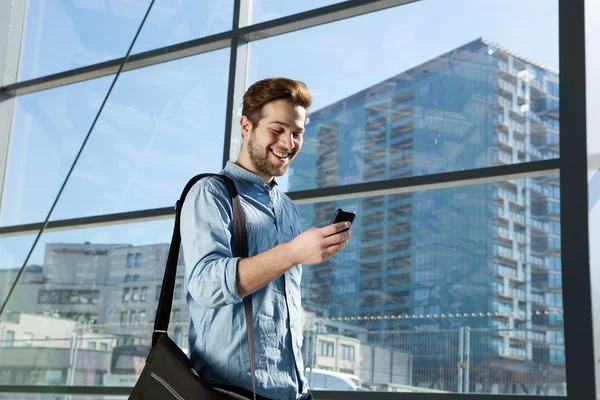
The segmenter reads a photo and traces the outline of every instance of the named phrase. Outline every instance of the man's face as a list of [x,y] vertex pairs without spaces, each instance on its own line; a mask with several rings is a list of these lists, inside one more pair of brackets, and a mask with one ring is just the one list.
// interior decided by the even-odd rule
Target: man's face
[[247,148],[249,159],[257,174],[270,181],[272,177],[281,176],[286,172],[290,164],[302,147],[304,128],[307,112],[302,106],[295,106],[284,100],[277,100],[266,104],[263,108],[263,117],[255,127],[243,116],[242,123],[242,128],[247,141]]

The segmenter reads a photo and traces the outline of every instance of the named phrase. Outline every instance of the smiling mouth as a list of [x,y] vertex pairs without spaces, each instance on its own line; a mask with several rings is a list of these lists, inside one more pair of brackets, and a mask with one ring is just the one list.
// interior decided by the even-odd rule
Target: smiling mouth
[[271,148],[271,153],[282,160],[283,160],[287,159],[290,155],[290,153],[280,153],[272,149]]

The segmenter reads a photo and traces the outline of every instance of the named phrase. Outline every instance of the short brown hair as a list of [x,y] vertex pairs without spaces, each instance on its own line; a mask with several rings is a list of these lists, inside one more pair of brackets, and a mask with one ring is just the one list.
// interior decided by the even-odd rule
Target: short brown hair
[[312,100],[310,91],[305,83],[291,79],[279,77],[280,78],[269,78],[258,81],[249,87],[243,97],[243,102],[242,115],[246,116],[255,128],[264,116],[262,113],[264,105],[272,101],[283,99],[289,102],[295,106],[300,106],[306,109],[311,105]]

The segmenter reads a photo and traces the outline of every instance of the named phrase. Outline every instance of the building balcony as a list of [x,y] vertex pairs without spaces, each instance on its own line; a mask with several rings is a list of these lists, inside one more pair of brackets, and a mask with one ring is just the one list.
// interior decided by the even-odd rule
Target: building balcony
[[513,163],[513,159],[512,154],[508,154],[503,151],[499,151],[498,154],[498,160],[502,163],[507,164],[511,164]]
[[496,273],[501,276],[506,276],[512,279],[514,279],[520,281],[525,281],[525,277],[523,273],[521,271],[520,273],[514,268],[497,264],[496,267]]
[[500,61],[499,60],[498,65],[501,71],[509,73],[511,75],[516,78],[518,76],[519,72],[518,70],[513,67],[511,67],[506,63],[502,61]]
[[542,268],[547,269],[546,263],[544,258],[542,257],[531,255],[530,254],[528,261],[533,267]]
[[525,225],[526,221],[526,218],[524,214],[511,211],[505,212],[503,208],[499,207],[498,210],[498,215],[503,218],[508,219],[510,219],[523,225]]
[[497,355],[501,357],[508,358],[516,360],[527,360],[527,353],[525,349],[521,349],[510,346],[505,346],[501,343],[497,343],[493,345],[495,351]]
[[538,294],[531,293],[529,298],[533,304],[534,303],[540,305],[546,305],[546,303],[545,296]]
[[512,231],[510,231],[506,228],[502,227],[498,227],[498,232],[499,236],[513,240],[517,240],[518,242],[525,243],[526,239],[525,234]]
[[524,290],[511,287],[505,289],[504,286],[500,285],[495,285],[494,288],[494,292],[499,295],[505,297],[512,298],[516,298],[524,301],[526,298],[526,294]]
[[523,198],[519,198],[516,193],[514,193],[505,189],[499,189],[498,192],[499,197],[510,201],[521,206],[525,206]]
[[510,128],[517,133],[523,135],[525,134],[525,125],[521,123],[519,123],[515,121],[510,118],[504,118],[503,114],[498,116],[498,121],[499,123],[507,128]]
[[546,342],[546,336],[544,333],[527,330],[510,329],[508,330],[504,330],[499,332],[499,336],[506,336],[512,339],[523,341],[527,341]]
[[[511,315],[514,311],[512,306],[507,304],[495,301],[494,301],[491,308],[492,312],[497,313]],[[496,328],[501,329],[509,328],[507,324],[506,326],[496,326]],[[492,321],[495,323],[500,324],[504,324],[499,321]]]
[[505,80],[501,78],[499,79],[498,80],[498,84],[499,88],[508,93],[512,94],[517,92],[517,89],[515,85],[510,83]]

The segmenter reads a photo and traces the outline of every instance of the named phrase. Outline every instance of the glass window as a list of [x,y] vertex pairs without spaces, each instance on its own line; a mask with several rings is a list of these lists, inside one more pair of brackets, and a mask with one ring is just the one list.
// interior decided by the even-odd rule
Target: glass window
[[124,282],[131,282],[132,278],[132,276],[128,274],[125,277]]
[[[0,303],[4,303],[7,295],[15,280],[35,239],[35,235],[20,235],[16,236],[7,236],[0,238],[0,257],[4,262],[0,275]],[[33,276],[37,276],[38,281],[42,276],[42,269],[40,265],[28,266],[23,273],[23,279],[27,279],[34,280]],[[0,226],[2,221],[2,212],[5,204],[11,196],[4,195],[2,202],[3,205],[0,209]]]
[[274,0],[255,0],[251,2],[252,6],[251,15],[253,24],[259,23],[284,17],[306,11],[331,5],[342,1],[344,0],[311,0],[299,2],[282,2]]
[[334,355],[334,344],[333,342],[325,341],[320,341],[320,355],[322,356],[333,357]]
[[156,288],[156,294],[155,299],[157,302],[160,298],[162,287],[162,285],[157,285]]
[[[530,199],[545,199],[554,192],[545,188],[558,185],[558,175],[544,177],[409,193],[402,215],[395,211],[398,201],[391,201],[389,196],[377,196],[383,216],[382,226],[388,227],[399,218],[410,221],[412,228],[408,236],[405,250],[391,250],[387,245],[355,265],[345,263],[334,257],[327,262],[311,267],[311,273],[303,276],[303,304],[307,312],[328,312],[329,318],[345,326],[343,336],[360,339],[360,356],[364,365],[381,360],[407,365],[410,357],[413,374],[411,385],[423,385],[453,392],[458,388],[456,363],[460,356],[459,335],[468,327],[472,369],[475,364],[482,374],[470,375],[470,393],[509,393],[505,386],[506,379],[518,379],[513,365],[527,363],[538,366],[526,374],[529,384],[542,387],[545,393],[565,394],[566,381],[560,355],[551,364],[549,342],[556,349],[564,351],[564,342],[559,339],[563,329],[562,282],[553,268],[560,268],[560,250],[546,246],[536,247],[535,241],[555,234],[549,231],[547,222],[556,218],[551,216],[527,220],[525,216]],[[374,246],[382,240],[378,235],[371,235],[372,227],[365,224],[364,199],[357,208],[357,216],[352,228],[353,235],[345,250],[356,251]],[[299,205],[303,229],[328,223],[323,209],[348,208],[346,201]],[[328,346],[324,338],[320,338],[316,351],[319,357],[338,357]],[[340,360],[349,359],[351,351],[341,343],[337,345]],[[516,199],[497,196],[499,188],[522,194]],[[384,350],[387,346],[402,348],[405,360]],[[343,290],[346,276],[350,276],[348,283],[360,283],[353,292]],[[417,246],[417,237],[436,238],[423,247]],[[438,199],[435,208],[417,208],[430,199]],[[394,243],[384,227],[383,243]],[[546,379],[543,370],[553,371],[552,381]],[[453,373],[452,384],[445,379],[449,370]],[[368,379],[363,383],[377,385],[377,380]],[[385,373],[375,367],[374,374]],[[374,354],[362,349],[373,348]],[[319,365],[327,366],[324,360]]]
[[[140,267],[141,265],[142,254],[140,253],[136,253],[135,256],[135,261],[134,266],[136,267]],[[139,279],[139,276],[138,277]]]
[[141,295],[140,300],[144,302],[147,301],[148,295],[148,287],[145,287],[145,286],[141,288]]
[[133,275],[133,282],[135,282],[139,281],[140,277],[140,276],[136,274],[137,275]]
[[93,341],[88,343],[88,350],[96,350],[96,344],[97,346],[96,342],[93,342]]
[[139,320],[141,324],[144,324],[149,321],[146,320],[147,316],[146,312],[147,311],[143,310],[139,312]]
[[11,330],[6,330],[4,336],[4,347],[13,347],[14,345],[15,335],[15,331]]
[[99,346],[99,350],[102,351],[107,351],[108,349],[108,344],[106,343],[100,343]]
[[127,268],[132,268],[133,266],[133,254],[127,254]]
[[[174,193],[180,193],[188,179],[198,171],[219,172],[222,166],[228,74],[229,49],[225,49],[125,72],[120,77],[87,143],[52,215],[51,219],[66,219],[172,206]],[[4,192],[14,194],[6,198],[0,213],[0,225],[15,225],[43,221],[79,149],[111,82],[111,76],[16,97],[14,117]],[[98,160],[112,160],[108,164]]]
[[[248,84],[269,76],[287,75],[306,82],[314,94],[302,150],[290,166],[287,182],[280,180],[292,191],[485,167],[553,158],[558,151],[558,132],[548,119],[557,117],[555,110],[546,106],[536,109],[532,104],[549,96],[542,82],[558,82],[558,33],[556,1],[528,3],[526,12],[516,0],[479,3],[468,0],[431,0],[424,2],[417,2],[249,43],[251,47]],[[305,56],[292,64],[282,58],[273,60],[271,55],[282,51]],[[454,24],[457,20],[463,21],[459,36]],[[537,27],[535,34],[530,35],[532,23]],[[543,50],[538,47],[540,41],[547,44]],[[516,13],[524,17],[517,19],[510,17]],[[493,37],[497,42],[492,42],[484,37]],[[433,201],[422,206],[435,206]],[[509,161],[499,155],[507,154]]]
[[4,193],[11,193],[11,196],[4,196],[0,216],[0,226],[25,224],[44,220],[76,155],[80,145],[94,118],[114,76],[108,76],[92,80],[16,97],[4,186]]
[[132,311],[130,312],[129,323],[130,325],[137,324],[138,322],[138,317],[136,311]]
[[[19,74],[19,80],[26,80],[124,57],[147,10],[149,2],[132,2],[125,0],[111,0],[110,3],[79,1],[60,2],[56,4],[42,4],[28,3],[23,45]],[[232,24],[233,1],[201,2],[190,0],[156,2],[147,19],[134,48],[133,54],[175,44],[229,30]]]
[[340,347],[340,357],[343,359],[354,361],[354,346],[344,345],[346,344],[341,344]]
[[132,290],[132,301],[139,301],[140,299],[140,291],[139,287],[134,287]]
[[174,297],[176,299],[181,299],[183,296],[183,292],[182,288],[183,288],[182,284],[176,284],[175,288]]
[[131,289],[129,288],[124,288],[123,291],[123,302],[127,302],[130,301],[131,297]]
[[128,313],[127,311],[122,311],[121,313],[121,317],[120,319],[121,325],[125,325],[127,323],[127,319]]

